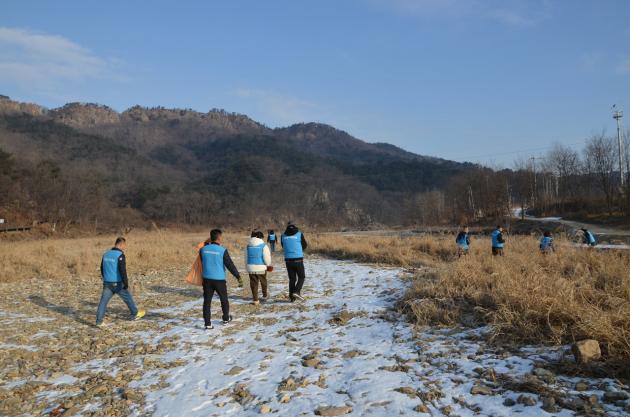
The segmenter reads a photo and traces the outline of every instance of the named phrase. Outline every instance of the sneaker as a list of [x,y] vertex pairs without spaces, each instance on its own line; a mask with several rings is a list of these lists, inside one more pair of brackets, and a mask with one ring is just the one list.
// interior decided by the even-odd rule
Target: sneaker
[[260,302],[262,303],[266,303],[268,300],[266,296],[264,296],[260,298]]
[[229,315],[229,319],[227,320],[223,320],[223,324],[227,324],[233,320],[233,316],[231,315]]
[[293,296],[296,299],[300,301],[305,301],[305,298],[303,297],[298,293],[294,293]]
[[258,305],[261,303],[257,300],[255,300],[251,303],[254,305]]
[[105,322],[100,322],[102,323],[97,323],[94,325],[98,328],[102,328],[101,329],[106,327],[107,326]]
[[295,294],[289,294],[290,303],[291,302],[293,303],[296,299],[294,295]]
[[139,310],[134,318],[134,321],[136,321],[140,319],[145,316],[146,312],[146,311],[142,309],[143,310]]
[[211,323],[210,325],[206,325],[205,328],[205,330],[210,330],[214,329],[214,327]]

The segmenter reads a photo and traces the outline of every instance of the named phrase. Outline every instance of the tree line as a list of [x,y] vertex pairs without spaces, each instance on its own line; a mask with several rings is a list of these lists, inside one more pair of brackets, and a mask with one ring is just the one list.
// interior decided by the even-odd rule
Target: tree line
[[628,217],[630,212],[630,131],[622,145],[623,177],[622,181],[619,168],[619,148],[617,138],[608,136],[604,133],[596,134],[587,139],[580,150],[556,143],[542,156],[516,159],[512,169],[492,169],[488,167],[478,166],[452,178],[444,188],[416,195],[413,206],[420,223],[430,224],[443,223],[462,223],[486,220],[501,220],[513,215],[516,210],[523,208],[527,214],[543,216],[558,215],[583,219],[589,216],[599,216],[614,219]]

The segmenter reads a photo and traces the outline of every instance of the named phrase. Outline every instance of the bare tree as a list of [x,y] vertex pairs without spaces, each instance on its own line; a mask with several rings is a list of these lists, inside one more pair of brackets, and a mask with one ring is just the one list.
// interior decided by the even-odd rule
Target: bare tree
[[614,141],[610,138],[606,137],[603,132],[601,134],[592,136],[588,141],[584,150],[586,171],[588,175],[594,178],[605,198],[607,207],[610,214],[612,214],[615,194],[615,190],[614,173],[616,157]]
[[566,146],[556,143],[553,147],[547,154],[545,158],[545,165],[555,177],[556,183],[556,194],[560,202],[562,210],[568,200],[572,200],[576,198],[578,187],[577,177],[580,173],[581,167],[581,161],[578,152]]

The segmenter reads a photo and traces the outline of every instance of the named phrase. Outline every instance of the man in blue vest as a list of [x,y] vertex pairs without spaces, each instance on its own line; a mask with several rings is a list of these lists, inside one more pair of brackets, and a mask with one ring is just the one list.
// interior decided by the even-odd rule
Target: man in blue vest
[[127,305],[134,320],[142,318],[145,314],[145,310],[138,310],[135,305],[132,295],[128,290],[128,279],[126,269],[126,261],[124,251],[126,248],[126,240],[122,237],[118,237],[115,242],[115,246],[103,255],[100,268],[103,281],[103,289],[100,301],[97,309],[96,322],[96,327],[102,327],[107,305],[115,293],[118,294]]
[[540,250],[542,254],[547,254],[547,253],[555,251],[555,248],[553,242],[553,238],[550,231],[545,231],[539,245]]
[[271,248],[271,252],[275,252],[275,247],[277,240],[274,230],[269,230],[268,232],[268,236],[267,241],[269,244]]
[[459,256],[468,254],[468,252],[470,245],[469,229],[466,225],[463,230],[464,231],[459,232],[456,238],[456,244],[458,248],[458,254]]
[[229,313],[229,304],[227,291],[226,274],[226,267],[238,281],[239,287],[243,287],[243,282],[226,248],[221,246],[222,238],[222,231],[218,229],[212,229],[210,236],[210,243],[206,243],[199,251],[202,264],[203,290],[204,297],[203,310],[203,314],[206,330],[213,329],[211,321],[211,303],[215,290],[218,294],[221,302],[223,324],[226,324],[232,321],[232,317]]
[[589,246],[593,247],[597,245],[597,241],[595,236],[592,232],[585,228],[582,228],[583,236],[583,243]]
[[290,222],[281,237],[281,244],[284,250],[284,254],[286,266],[289,278],[289,297],[292,303],[296,300],[304,301],[301,292],[305,278],[305,270],[303,262],[303,251],[307,248],[307,243],[304,236],[294,224]]
[[505,243],[503,236],[503,229],[500,225],[491,233],[492,247],[492,254],[495,256],[503,256],[503,251]]

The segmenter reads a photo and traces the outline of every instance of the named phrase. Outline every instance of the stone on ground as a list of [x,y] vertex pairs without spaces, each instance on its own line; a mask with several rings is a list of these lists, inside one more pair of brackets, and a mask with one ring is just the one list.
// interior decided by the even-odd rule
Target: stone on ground
[[597,360],[601,358],[601,350],[598,341],[591,339],[586,339],[577,342],[572,345],[572,351],[575,357],[576,363],[585,364]]

